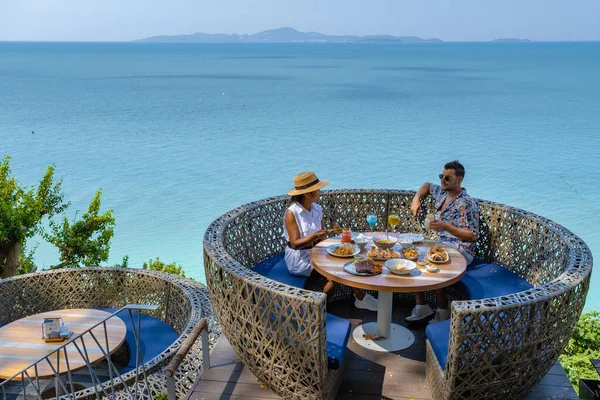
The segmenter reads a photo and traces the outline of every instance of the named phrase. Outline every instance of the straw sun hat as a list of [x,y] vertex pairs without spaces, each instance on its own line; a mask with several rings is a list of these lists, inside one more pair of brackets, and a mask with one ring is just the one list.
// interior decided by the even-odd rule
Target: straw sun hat
[[289,196],[299,195],[315,191],[324,187],[329,184],[329,180],[320,180],[313,171],[307,171],[299,174],[294,177],[294,188],[289,191],[288,194]]

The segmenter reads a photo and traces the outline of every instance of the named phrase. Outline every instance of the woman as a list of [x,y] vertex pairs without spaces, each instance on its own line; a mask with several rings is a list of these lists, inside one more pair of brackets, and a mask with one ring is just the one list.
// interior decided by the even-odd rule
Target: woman
[[[287,193],[291,196],[291,203],[284,215],[284,231],[287,244],[285,251],[285,261],[291,275],[308,276],[319,274],[313,269],[310,258],[310,253],[315,244],[327,237],[328,232],[324,227],[321,206],[315,202],[320,198],[320,189],[329,184],[329,180],[319,180],[312,170],[298,174],[294,178],[294,188]],[[355,296],[355,307],[377,311],[377,300],[362,290],[353,288]],[[328,295],[336,290],[338,284],[328,280],[323,292]]]

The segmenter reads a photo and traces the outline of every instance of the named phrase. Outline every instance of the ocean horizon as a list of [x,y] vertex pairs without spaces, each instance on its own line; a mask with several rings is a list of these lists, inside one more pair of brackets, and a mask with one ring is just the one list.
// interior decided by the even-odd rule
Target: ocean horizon
[[[308,43],[226,44],[115,42],[0,42],[0,155],[10,155],[12,172],[22,185],[37,185],[48,165],[56,166],[56,178],[62,179],[66,200],[73,202],[66,215],[73,219],[77,210],[84,213],[98,188],[102,188],[102,210],[115,209],[116,228],[107,265],[119,263],[126,254],[133,268],[154,257],[183,265],[186,275],[204,283],[202,240],[207,226],[225,212],[248,202],[288,193],[295,173],[313,169],[320,178],[331,180],[327,189],[375,188],[416,190],[424,181],[435,182],[445,162],[458,159],[466,166],[465,188],[473,197],[521,208],[557,222],[581,237],[597,256],[600,250],[600,239],[596,227],[600,221],[600,178],[598,163],[600,115],[600,42],[532,42],[522,43],[454,42],[411,44]],[[52,246],[36,238],[28,241],[28,249],[39,242],[35,259],[41,269],[58,263],[58,254]],[[594,270],[585,310],[600,310],[599,273]]]

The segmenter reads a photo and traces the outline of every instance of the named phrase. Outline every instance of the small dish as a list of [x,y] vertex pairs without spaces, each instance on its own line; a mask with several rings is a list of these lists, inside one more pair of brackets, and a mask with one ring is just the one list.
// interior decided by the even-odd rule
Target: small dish
[[412,271],[416,268],[416,263],[412,261],[404,259],[392,259],[385,262],[384,266],[389,269],[391,273],[398,275],[410,275]]
[[415,248],[408,247],[410,248],[405,248],[402,252],[403,257],[408,260],[415,261],[418,259],[419,255],[419,251]]
[[435,273],[440,271],[438,267],[434,265],[430,264],[426,264],[425,267],[426,271],[431,273]]

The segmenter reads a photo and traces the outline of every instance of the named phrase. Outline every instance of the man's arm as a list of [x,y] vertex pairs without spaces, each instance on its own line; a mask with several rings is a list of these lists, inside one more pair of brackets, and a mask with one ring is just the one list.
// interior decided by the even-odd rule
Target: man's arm
[[459,228],[449,223],[441,221],[432,221],[431,226],[433,230],[438,230],[434,228],[434,223],[440,223],[441,227],[440,231],[445,230],[449,233],[453,235],[460,240],[464,241],[473,242],[477,241],[478,237],[474,235],[472,231],[466,228]]
[[412,214],[416,217],[419,211],[421,204],[421,199],[428,195],[430,191],[431,182],[425,182],[418,190],[414,197],[413,198],[411,206],[411,210]]
[[475,242],[478,240],[479,230],[479,214],[477,208],[474,208],[469,205],[464,205],[460,207],[461,217],[458,222],[460,226],[455,226],[448,222],[437,220],[432,221],[430,227],[437,232],[445,231],[444,230],[453,235],[460,240],[470,242]]

